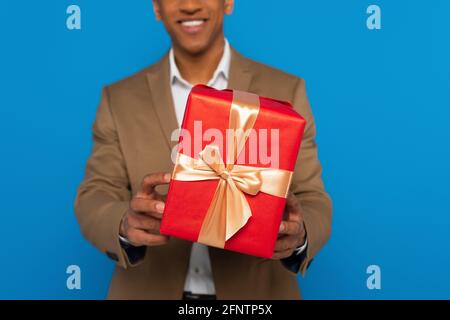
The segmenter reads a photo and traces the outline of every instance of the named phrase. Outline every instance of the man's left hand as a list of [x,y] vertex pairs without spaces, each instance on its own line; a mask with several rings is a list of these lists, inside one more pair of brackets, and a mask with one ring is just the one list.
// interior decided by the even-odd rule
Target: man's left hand
[[293,254],[295,249],[303,245],[306,240],[306,232],[304,224],[302,208],[300,203],[296,196],[289,194],[287,198],[283,220],[280,225],[280,228],[272,259],[276,259],[277,260],[289,257]]

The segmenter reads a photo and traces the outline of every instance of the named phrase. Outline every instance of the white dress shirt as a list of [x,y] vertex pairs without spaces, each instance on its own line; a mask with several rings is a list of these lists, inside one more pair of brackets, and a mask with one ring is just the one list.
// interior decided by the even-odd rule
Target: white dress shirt
[[[215,288],[213,279],[208,247],[198,243],[193,243],[190,257],[189,266],[185,282],[184,290],[197,294],[215,294]],[[174,56],[173,49],[171,49],[169,54],[170,72],[171,90],[173,98],[175,111],[179,127],[181,127],[187,100],[192,85],[183,79],[176,64]],[[223,55],[212,77],[206,85],[221,90],[227,88],[228,84],[231,55],[229,43],[226,39]],[[305,249],[307,244],[304,245],[296,250],[298,255]]]

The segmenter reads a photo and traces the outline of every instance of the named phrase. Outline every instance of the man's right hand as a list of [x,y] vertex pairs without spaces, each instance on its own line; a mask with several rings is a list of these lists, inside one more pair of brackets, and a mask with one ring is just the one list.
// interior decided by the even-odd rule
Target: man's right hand
[[162,235],[159,233],[161,220],[165,205],[164,201],[165,197],[157,192],[154,188],[158,185],[170,183],[170,173],[156,173],[145,176],[142,181],[141,189],[133,198],[130,202],[130,208],[122,219],[120,227],[120,235],[128,240],[133,246],[156,246],[166,244],[170,240],[168,236]]

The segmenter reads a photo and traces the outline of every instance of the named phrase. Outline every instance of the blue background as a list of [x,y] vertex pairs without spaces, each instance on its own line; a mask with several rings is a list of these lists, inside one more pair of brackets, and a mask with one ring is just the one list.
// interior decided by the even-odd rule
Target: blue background
[[[379,299],[404,298],[450,298],[449,210],[450,148],[449,120],[450,114],[450,53],[449,30],[450,2],[446,0],[420,1],[415,0],[277,1],[236,0],[235,13],[226,19],[226,35],[232,45],[245,55],[305,78],[318,127],[319,154],[324,167],[324,181],[334,201],[333,237],[312,264],[306,278],[299,280],[305,298]],[[0,12],[0,67],[1,211],[0,298],[103,299],[106,294],[114,264],[84,240],[80,234],[73,210],[73,202],[91,147],[91,129],[102,86],[118,80],[156,61],[171,45],[162,25],[155,21],[150,0],[116,1],[73,1],[82,9],[82,30],[69,31],[66,27],[66,9],[72,2],[60,0],[46,1],[3,1]],[[366,8],[373,3],[382,7],[382,31],[369,31],[366,26]],[[80,265],[82,272],[82,290],[66,289],[66,267],[72,264]],[[368,290],[366,268],[372,264],[380,265],[382,274],[382,290]]]

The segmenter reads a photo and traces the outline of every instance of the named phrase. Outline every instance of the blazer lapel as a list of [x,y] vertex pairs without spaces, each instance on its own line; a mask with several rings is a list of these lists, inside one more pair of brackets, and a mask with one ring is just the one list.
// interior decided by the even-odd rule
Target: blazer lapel
[[172,132],[178,128],[178,127],[171,90],[169,63],[168,54],[166,54],[154,67],[150,69],[147,75],[147,78],[151,93],[152,103],[157,116],[160,127],[164,134],[167,145],[171,151],[178,141],[171,141]]
[[230,71],[228,84],[228,88],[231,89],[243,91],[248,91],[251,82],[252,74],[250,70],[248,60],[240,54],[233,48],[231,48],[231,54]]

